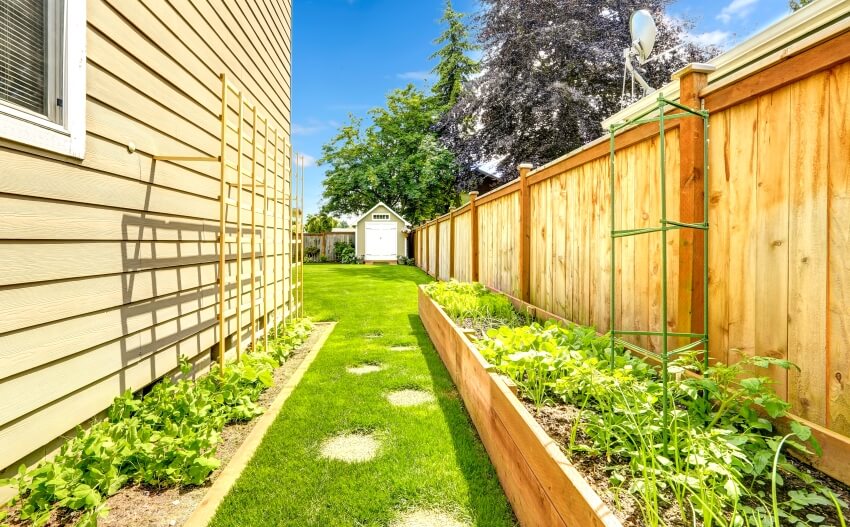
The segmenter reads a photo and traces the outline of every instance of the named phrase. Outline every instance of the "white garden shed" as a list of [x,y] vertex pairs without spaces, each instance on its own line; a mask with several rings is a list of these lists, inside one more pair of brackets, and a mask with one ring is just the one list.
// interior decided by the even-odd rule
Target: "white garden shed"
[[356,220],[354,225],[356,230],[355,239],[355,254],[363,258],[364,262],[396,262],[399,256],[408,256],[406,238],[408,227],[407,221],[383,202],[379,202]]

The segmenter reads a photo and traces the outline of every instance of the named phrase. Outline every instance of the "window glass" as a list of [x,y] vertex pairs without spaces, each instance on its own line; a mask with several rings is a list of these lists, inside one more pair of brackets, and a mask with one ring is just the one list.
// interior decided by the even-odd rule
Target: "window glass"
[[6,102],[39,114],[48,115],[48,36],[47,32],[48,20],[47,0],[0,0],[0,99]]

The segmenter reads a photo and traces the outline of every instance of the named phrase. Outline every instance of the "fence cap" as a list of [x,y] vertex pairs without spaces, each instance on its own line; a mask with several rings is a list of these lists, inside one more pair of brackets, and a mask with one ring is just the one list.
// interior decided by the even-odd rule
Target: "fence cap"
[[522,162],[524,163],[520,163],[518,166],[519,169],[529,169],[529,170],[533,169],[534,166],[533,163],[527,162]]
[[674,72],[671,76],[672,80],[680,79],[684,76],[690,73],[700,73],[707,74],[713,72],[717,69],[717,66],[705,63],[691,63]]

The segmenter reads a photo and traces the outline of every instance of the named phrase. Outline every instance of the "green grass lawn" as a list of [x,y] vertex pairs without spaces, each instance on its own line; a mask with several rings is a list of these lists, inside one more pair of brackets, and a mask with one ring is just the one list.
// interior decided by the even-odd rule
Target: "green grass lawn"
[[[388,526],[401,512],[419,508],[438,508],[474,525],[492,527],[515,525],[515,520],[494,471],[445,368],[433,348],[417,314],[417,285],[430,279],[418,269],[404,266],[308,265],[305,270],[306,314],[316,321],[338,320],[338,325],[269,430],[258,451],[216,514],[212,526]],[[318,452],[324,439],[352,431],[374,431],[383,441],[376,459],[352,464],[322,458]],[[436,403],[404,408],[392,407],[384,397],[388,392],[406,388],[424,389],[436,394]],[[349,374],[345,367],[367,362],[381,363],[385,370],[360,376]],[[414,351],[390,351],[390,346],[417,346]]]

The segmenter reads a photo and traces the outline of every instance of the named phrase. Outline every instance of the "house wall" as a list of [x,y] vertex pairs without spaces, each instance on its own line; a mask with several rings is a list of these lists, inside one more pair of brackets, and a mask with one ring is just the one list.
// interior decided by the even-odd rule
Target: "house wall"
[[365,253],[365,223],[371,221],[372,214],[377,213],[385,213],[390,215],[390,221],[395,222],[397,226],[397,255],[406,255],[406,241],[402,232],[405,227],[405,223],[397,218],[397,216],[384,206],[379,205],[365,217],[356,224],[356,254],[362,257]]
[[[76,161],[0,140],[0,324],[0,468],[46,453],[49,442],[105,409],[123,390],[136,390],[175,370],[181,356],[189,358],[198,373],[208,369],[217,338],[219,163],[153,161],[153,155],[218,156],[220,151],[221,73],[225,73],[286,138],[290,129],[291,2],[287,0],[140,0],[89,0],[87,4],[87,47],[86,156]],[[290,240],[288,229],[281,228],[290,217],[281,204],[272,212],[279,220],[275,243],[256,272],[266,274],[270,297],[274,292],[280,317],[293,308],[289,303],[289,265],[280,264]],[[243,324],[248,325],[250,282],[243,270]],[[228,244],[227,275],[232,276],[236,261],[234,244]],[[288,188],[288,170],[276,174],[278,189]],[[236,330],[235,318],[228,319],[228,334]]]

